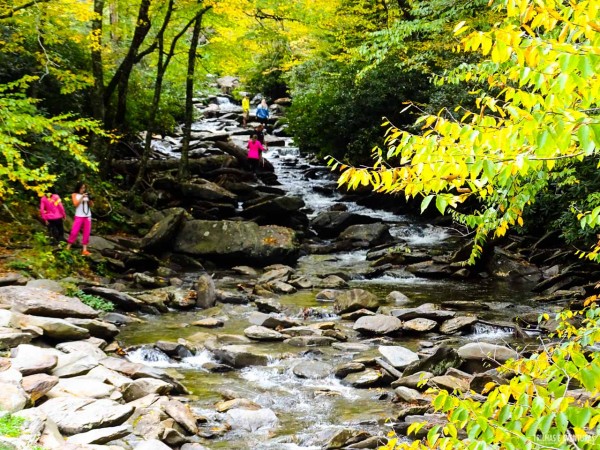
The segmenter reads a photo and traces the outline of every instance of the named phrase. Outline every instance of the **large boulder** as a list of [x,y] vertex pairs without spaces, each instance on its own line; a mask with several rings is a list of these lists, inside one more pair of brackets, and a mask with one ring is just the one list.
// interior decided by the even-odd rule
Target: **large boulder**
[[168,247],[172,240],[175,236],[181,224],[183,218],[185,214],[185,210],[181,209],[177,209],[168,214],[153,226],[149,231],[142,239],[140,245],[141,250],[154,251],[162,250]]
[[375,310],[379,307],[380,303],[377,296],[368,291],[361,289],[353,289],[336,296],[334,308],[338,314],[343,314],[355,311],[360,309]]
[[339,240],[350,241],[353,247],[371,247],[391,242],[393,239],[389,232],[389,226],[381,223],[374,224],[359,224],[350,226],[343,231],[339,236]]
[[305,213],[300,211],[305,205],[304,201],[300,197],[292,196],[278,196],[271,195],[244,203],[244,209],[241,215],[262,224],[273,224],[290,227],[295,229],[304,228],[308,225],[308,219]]
[[237,196],[231,192],[212,182],[201,179],[196,179],[191,183],[183,183],[181,186],[182,193],[185,198],[190,199],[202,200],[210,202],[223,203],[237,203]]
[[25,314],[36,315],[59,318],[73,317],[88,318],[94,318],[98,316],[97,311],[81,302],[78,298],[70,297],[65,296],[53,291],[41,288],[22,286],[6,286],[0,288],[0,303],[4,304],[11,305],[13,311]]
[[319,214],[311,221],[311,226],[321,237],[328,238],[337,237],[340,233],[351,225],[364,224],[369,224],[377,222],[377,220],[367,216],[347,212],[335,211],[327,211]]
[[87,339],[90,335],[88,330],[73,324],[63,319],[51,317],[44,317],[14,313],[12,323],[20,328],[37,327],[43,329],[43,336],[50,339],[58,341],[76,340]]
[[472,342],[464,345],[458,349],[458,355],[465,360],[489,360],[501,363],[503,363],[510,359],[516,359],[518,355],[517,351],[504,346],[483,342]]
[[277,226],[260,226],[253,222],[231,221],[216,221],[194,220],[185,223],[175,240],[174,247],[175,251],[214,259],[220,261],[240,263],[245,261],[250,262],[272,263],[281,262],[294,262],[297,258],[299,249],[296,239],[296,233],[288,228]]

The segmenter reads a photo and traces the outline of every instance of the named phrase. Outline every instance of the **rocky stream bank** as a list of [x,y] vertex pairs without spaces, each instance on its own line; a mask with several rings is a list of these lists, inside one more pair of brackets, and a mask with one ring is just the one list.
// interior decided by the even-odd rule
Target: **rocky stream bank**
[[[538,315],[569,303],[576,307],[590,293],[600,275],[582,263],[570,261],[552,234],[539,239],[518,238],[491,249],[488,258],[472,269],[460,264],[465,258],[464,241],[451,230],[414,222],[399,211],[383,212],[367,208],[380,203],[376,197],[337,193],[326,168],[311,164],[291,146],[280,117],[288,100],[274,103],[267,160],[256,177],[248,171],[243,145],[251,130],[239,127],[241,109],[224,96],[208,98],[196,106],[206,117],[195,124],[191,168],[195,178],[182,184],[174,177],[180,136],[156,139],[152,186],[145,194],[147,211],[119,210],[141,232],[138,237],[94,237],[92,260],[121,275],[100,283],[71,279],[82,291],[113,302],[117,311],[101,314],[66,294],[63,285],[49,280],[30,280],[17,273],[0,277],[0,345],[5,353],[0,362],[0,409],[24,418],[23,435],[0,440],[6,448],[147,450],[162,449],[339,449],[376,448],[384,443],[390,428],[403,436],[412,422],[425,420],[430,426],[445,422],[429,405],[428,387],[455,390],[478,398],[487,382],[508,383],[494,368],[501,362],[537,348],[536,336],[554,328],[554,320],[538,322]],[[135,173],[135,160],[116,161],[115,170],[127,175]]]

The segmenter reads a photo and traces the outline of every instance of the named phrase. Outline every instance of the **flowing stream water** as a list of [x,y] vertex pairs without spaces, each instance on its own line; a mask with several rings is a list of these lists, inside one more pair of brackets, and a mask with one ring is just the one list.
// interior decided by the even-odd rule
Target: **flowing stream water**
[[[269,364],[226,373],[211,373],[201,367],[214,358],[207,350],[174,363],[150,346],[158,340],[175,341],[180,338],[193,340],[193,335],[199,333],[243,335],[243,330],[250,325],[246,317],[256,309],[250,305],[220,305],[209,310],[179,311],[156,316],[143,316],[144,322],[125,326],[118,338],[124,346],[144,345],[128,355],[128,360],[173,369],[183,377],[182,381],[191,392],[191,406],[208,420],[207,430],[232,420],[225,415],[215,412],[214,404],[222,399],[221,391],[232,391],[236,397],[245,397],[274,412],[279,421],[261,429],[252,429],[252,422],[233,423],[233,429],[204,443],[209,449],[320,449],[326,433],[337,428],[354,428],[385,436],[389,428],[388,421],[396,408],[391,401],[393,394],[391,388],[373,389],[356,389],[346,386],[333,376],[318,380],[299,379],[291,370],[300,361],[319,360],[334,366],[357,357],[378,356],[377,347],[381,339],[363,340],[353,331],[351,322],[343,323],[333,310],[332,304],[315,300],[317,289],[308,289],[289,295],[282,295],[278,300],[287,307],[286,314],[300,318],[307,307],[317,314],[310,321],[336,321],[352,342],[360,341],[370,346],[369,350],[361,352],[343,351],[331,347],[299,348],[282,343],[257,343],[255,347],[269,357]],[[297,263],[297,273],[311,275],[345,272],[351,280],[350,287],[364,288],[383,298],[391,291],[401,291],[413,301],[409,306],[452,300],[470,300],[484,303],[490,310],[475,311],[479,317],[489,321],[508,321],[517,314],[535,311],[528,285],[495,279],[467,280],[418,278],[405,271],[392,271],[367,280],[360,275],[369,264],[364,250],[345,253],[303,256]],[[341,201],[343,196],[331,190],[333,178],[326,168],[316,168],[318,176],[308,179],[303,175],[311,165],[287,139],[284,147],[270,147],[266,156],[273,164],[282,188],[290,194],[302,197],[313,216]],[[377,211],[347,202],[347,210],[374,217],[390,225],[392,235],[403,240],[412,250],[443,251],[455,245],[455,233],[451,230],[425,224],[414,218],[399,216],[387,211]],[[501,343],[511,340],[510,329],[479,325],[473,334],[451,339],[458,345],[464,342],[478,340]],[[247,281],[243,276],[226,271],[214,273],[217,288],[234,289],[237,283]],[[421,340],[438,340],[436,334],[417,337],[384,338],[418,352]],[[202,329],[186,325],[202,317],[226,318],[224,327],[215,330]],[[181,274],[186,281],[195,279],[196,273]],[[210,123],[202,122],[195,126],[210,129]]]

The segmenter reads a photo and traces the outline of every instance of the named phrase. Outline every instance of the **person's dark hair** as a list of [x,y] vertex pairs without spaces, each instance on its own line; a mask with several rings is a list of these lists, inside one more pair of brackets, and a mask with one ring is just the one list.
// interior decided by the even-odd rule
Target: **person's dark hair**
[[80,181],[75,185],[74,193],[79,193],[82,186],[86,184],[84,183],[86,182]]
[[251,139],[255,139],[254,140],[258,139],[258,136],[255,134],[254,133],[251,137]]
[[58,190],[56,186],[50,186],[46,189],[46,193],[54,194],[58,194]]

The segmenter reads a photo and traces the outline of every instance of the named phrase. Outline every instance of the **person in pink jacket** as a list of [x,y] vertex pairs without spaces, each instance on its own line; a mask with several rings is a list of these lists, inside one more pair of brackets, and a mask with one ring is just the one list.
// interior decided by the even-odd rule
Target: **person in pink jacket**
[[60,196],[56,193],[56,189],[50,188],[46,194],[41,197],[40,206],[40,212],[42,219],[47,227],[51,238],[54,243],[61,241],[64,241],[64,228],[63,221],[66,217],[65,211]]
[[259,166],[263,151],[265,151],[265,148],[262,143],[258,140],[258,136],[254,133],[248,143],[248,155],[247,153],[248,162],[254,174],[255,174]]

